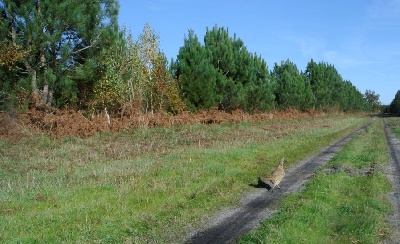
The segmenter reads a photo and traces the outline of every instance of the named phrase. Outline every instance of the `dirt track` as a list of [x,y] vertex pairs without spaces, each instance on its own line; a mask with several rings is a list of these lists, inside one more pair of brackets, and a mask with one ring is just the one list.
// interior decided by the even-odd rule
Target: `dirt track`
[[[286,175],[280,184],[281,190],[275,190],[274,193],[266,192],[264,188],[247,195],[242,201],[242,206],[236,209],[227,209],[211,219],[211,227],[203,231],[194,234],[186,243],[232,243],[241,236],[256,228],[259,222],[271,216],[274,213],[270,209],[285,197],[284,196],[292,193],[298,191],[311,176],[316,169],[321,167],[327,163],[341,149],[343,145],[370,125],[374,120],[373,120],[347,136],[335,142],[317,154],[300,162],[295,166],[286,171]],[[389,178],[396,187],[389,197],[397,212],[390,217],[391,221],[399,226],[400,196],[399,192],[400,174],[400,165],[398,159],[400,159],[400,141],[395,139],[390,133],[385,125],[390,151],[392,157],[390,169]],[[392,240],[398,240],[399,234]],[[388,243],[393,243],[389,239]]]
[[391,133],[385,119],[384,123],[385,127],[385,131],[389,149],[390,157],[389,172],[386,173],[393,186],[393,191],[388,194],[388,198],[389,198],[392,204],[395,211],[390,217],[389,215],[389,220],[397,227],[396,232],[392,238],[392,240],[388,240],[387,243],[399,243],[400,237],[400,160],[400,140],[396,139],[395,134]]

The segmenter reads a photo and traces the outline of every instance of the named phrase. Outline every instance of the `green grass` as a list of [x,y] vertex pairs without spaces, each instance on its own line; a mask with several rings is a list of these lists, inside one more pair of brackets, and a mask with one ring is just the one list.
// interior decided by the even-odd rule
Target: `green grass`
[[45,135],[25,138],[17,143],[0,139],[0,242],[21,243],[46,242],[103,242],[107,243],[130,242],[152,243],[176,241],[186,237],[189,231],[197,227],[204,217],[224,207],[236,204],[244,191],[253,190],[248,184],[256,182],[259,174],[273,169],[282,156],[286,157],[288,166],[306,157],[365,123],[369,118],[345,116],[298,120],[274,120],[261,123],[249,123],[213,125],[199,125],[158,128],[144,128],[114,135],[101,134],[85,139],[70,137],[59,140],[52,139]]
[[[382,169],[388,162],[387,146],[383,130],[382,120],[378,119],[364,132],[346,144],[343,150],[326,165],[325,170],[334,167],[342,170],[335,171],[319,170],[313,179],[308,182],[304,191],[291,195],[284,200],[278,213],[273,217],[263,222],[260,228],[256,231],[243,237],[239,243],[380,243],[390,235],[392,228],[387,221],[387,217],[392,208],[385,194],[390,191],[391,186],[387,179],[382,173]],[[375,163],[375,170],[368,172]]]
[[395,134],[397,138],[400,138],[400,117],[388,117],[390,118],[386,118],[387,123],[393,133]]

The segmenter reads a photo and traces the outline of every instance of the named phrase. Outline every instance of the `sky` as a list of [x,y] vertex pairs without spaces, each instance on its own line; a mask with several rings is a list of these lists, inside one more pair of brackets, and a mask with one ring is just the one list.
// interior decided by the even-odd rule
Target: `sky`
[[135,39],[143,30],[145,23],[148,23],[159,37],[160,43],[160,50],[167,56],[168,60],[175,59],[191,28],[202,42],[207,29],[215,26],[227,28],[230,36],[235,35],[243,41],[249,52],[258,54],[267,62],[268,68],[272,69],[275,63],[279,64],[288,59],[295,64],[299,70],[305,70],[308,62],[312,59],[316,62],[325,62],[333,65],[344,80],[349,80],[363,95],[367,89],[379,94],[381,103],[389,105],[400,88],[400,0],[262,0],[203,0],[199,1],[181,0],[120,0],[119,24],[126,27]]

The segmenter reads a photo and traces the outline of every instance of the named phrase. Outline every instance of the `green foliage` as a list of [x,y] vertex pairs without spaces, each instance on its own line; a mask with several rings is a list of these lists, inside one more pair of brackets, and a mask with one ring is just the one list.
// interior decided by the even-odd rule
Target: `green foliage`
[[271,110],[274,106],[274,101],[275,97],[273,93],[273,84],[268,80],[270,79],[268,69],[265,61],[259,56],[251,55],[252,57],[249,62],[251,67],[254,72],[249,72],[249,76],[248,81],[244,84],[243,89],[243,93],[242,108],[246,111],[250,112],[261,111],[267,111]]
[[391,114],[396,116],[400,116],[400,90],[398,90],[396,94],[394,99],[392,101],[390,105],[389,110]]
[[165,56],[159,49],[159,38],[149,24],[146,24],[141,35],[140,34],[138,40],[135,44],[136,47],[133,59],[137,61],[138,66],[132,68],[134,77],[135,79],[136,77],[134,86],[138,93],[140,102],[142,106],[142,111],[151,113],[164,110],[174,113],[181,111],[185,108],[185,105],[181,99],[177,88],[178,84],[172,77],[168,69],[167,61]]
[[[118,0],[105,0],[93,2],[89,0],[75,1],[65,1],[57,2],[48,0],[34,1],[18,1],[4,0],[0,6],[1,15],[0,20],[0,37],[8,40],[14,46],[29,51],[29,55],[22,56],[19,61],[13,64],[16,80],[7,80],[13,84],[15,90],[20,87],[15,87],[20,79],[30,79],[28,86],[21,88],[29,90],[36,96],[40,95],[41,102],[51,105],[55,100],[58,106],[69,104],[74,106],[78,102],[75,98],[82,96],[79,92],[87,90],[86,86],[91,84],[97,77],[84,76],[85,73],[80,73],[81,77],[77,76],[77,72],[81,67],[97,69],[97,66],[87,66],[86,62],[96,63],[98,56],[102,49],[107,49],[113,41],[116,35],[117,28]],[[89,75],[97,72],[93,69]],[[85,89],[79,89],[83,85]]]
[[389,114],[390,112],[390,105],[381,105],[380,110],[382,115],[383,114]]
[[279,108],[295,108],[301,110],[306,110],[311,109],[314,104],[312,91],[310,84],[306,79],[305,75],[299,72],[295,64],[288,60],[284,62],[282,61],[280,66],[275,63],[274,70],[270,73],[275,84],[275,91],[276,101]]
[[246,57],[240,53],[242,47],[242,52],[246,51],[242,41],[239,39],[229,37],[228,29],[220,28],[214,26],[211,30],[207,29],[204,39],[205,47],[211,55],[211,62],[217,74],[216,77],[216,91],[219,97],[218,102],[219,107],[225,110],[231,110],[237,108],[243,98],[241,98],[243,86],[242,81],[235,79],[235,76],[243,76],[243,72],[247,72],[246,67],[242,67],[238,69],[238,63],[243,62]]
[[209,108],[217,105],[221,109],[228,111],[240,108],[250,112],[258,110],[267,110],[273,107],[274,98],[269,80],[269,73],[266,63],[262,58],[248,52],[242,40],[235,37],[230,37],[227,29],[219,28],[215,26],[211,30],[207,29],[204,39],[204,46],[200,44],[197,37],[193,31],[189,31],[189,36],[184,41],[184,45],[180,50],[177,58],[177,62],[173,63],[173,67],[175,75],[179,81],[182,95],[190,107],[194,110],[205,108]]
[[188,36],[184,40],[184,46],[180,48],[177,61],[172,63],[171,66],[175,75],[179,82],[179,86],[183,99],[191,110],[206,109],[216,106],[217,102],[216,81],[216,71],[211,62],[211,53],[202,46],[199,41],[193,30],[189,30]]
[[312,60],[307,64],[306,73],[306,78],[310,83],[314,98],[314,104],[315,108],[323,110],[328,110],[332,108],[337,107],[343,111],[365,111],[367,108],[367,101],[361,93],[348,81],[344,81],[333,65],[328,64],[324,62],[316,63]]
[[93,98],[92,107],[103,110],[104,109],[114,112],[121,108],[123,104],[129,100],[129,85],[127,81],[123,76],[126,70],[126,54],[124,41],[120,38],[120,42],[116,42],[108,49],[102,53],[102,60],[100,60],[99,64],[102,69],[100,70],[101,74],[100,79],[94,83],[93,90]]
[[191,110],[218,108],[227,111],[242,109],[248,112],[268,111],[276,107],[282,109],[292,107],[302,110],[314,108],[325,110],[336,108],[345,111],[375,109],[379,106],[379,96],[370,91],[364,96],[348,81],[344,81],[333,66],[322,62],[317,64],[312,59],[308,64],[305,73],[299,71],[295,65],[288,60],[276,66],[270,74],[265,60],[255,53],[250,53],[242,40],[234,35],[230,37],[228,29],[215,26],[206,30],[203,46],[191,29],[185,38],[176,60],[171,62],[170,68],[164,55],[160,50],[159,37],[147,23],[136,41],[117,25],[119,4],[117,0],[107,0],[93,1],[89,0],[56,2],[51,0],[31,1],[2,0],[0,6],[0,90],[0,109],[7,109],[11,107],[26,108],[28,103],[32,105],[39,103],[63,108],[86,109],[90,108],[103,109],[116,113],[128,103],[138,105],[141,112],[148,113],[163,111],[177,113],[187,108]]
[[229,29],[214,27],[211,30],[207,29],[204,39],[205,47],[212,55],[212,63],[217,73],[216,88],[219,99],[218,104],[221,109],[229,111],[240,108],[250,112],[258,110],[267,110],[273,107],[274,98],[270,84],[268,68],[266,62],[260,57],[249,52],[241,39],[234,34],[233,38],[229,36]]
[[[194,110],[212,107],[216,105],[221,109],[229,111],[239,108],[249,112],[260,110],[265,111],[275,107],[275,102],[278,108],[284,109],[290,107],[302,110],[315,108],[323,110],[339,109],[343,111],[364,111],[380,101],[369,101],[348,81],[344,81],[333,65],[322,62],[317,64],[312,59],[308,64],[305,73],[299,71],[294,63],[287,60],[279,65],[275,64],[273,71],[269,74],[267,66],[264,60],[255,54],[249,53],[242,40],[234,36],[230,38],[228,30],[215,26],[211,29],[207,29],[204,39],[204,47],[198,40],[193,31],[189,31],[189,36],[184,38],[184,46],[180,49],[177,61],[172,63],[172,69],[174,74],[179,81],[182,96],[190,108]],[[369,100],[374,96],[368,96]]]
[[113,114],[119,113],[128,101],[132,106],[137,100],[138,110],[145,112],[155,112],[163,110],[173,113],[177,113],[186,107],[180,98],[176,81],[172,79],[170,74],[165,56],[159,50],[159,38],[147,23],[144,27],[143,32],[139,35],[138,40],[134,41],[131,35],[128,35],[124,29],[120,32],[119,36],[110,48],[100,53],[100,61],[98,62],[99,78],[93,85],[91,105],[93,109],[101,110],[106,109]]
[[364,96],[366,100],[367,104],[371,111],[378,112],[380,110],[381,106],[381,104],[379,100],[379,94],[377,94],[373,91],[367,89],[364,95]]
[[184,110],[186,107],[183,101],[180,97],[178,85],[177,81],[173,79],[170,73],[167,68],[168,66],[166,58],[162,53],[159,53],[154,61],[154,66],[152,70],[151,69],[152,78],[155,82],[148,89],[152,91],[152,99],[153,107],[154,111],[166,111],[171,113],[176,114]]

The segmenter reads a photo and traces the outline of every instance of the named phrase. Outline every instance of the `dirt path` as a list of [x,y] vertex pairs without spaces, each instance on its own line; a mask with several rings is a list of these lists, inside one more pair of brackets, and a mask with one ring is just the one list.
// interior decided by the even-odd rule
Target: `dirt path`
[[400,140],[396,139],[395,135],[391,132],[385,120],[384,119],[384,124],[387,141],[388,142],[389,152],[391,157],[389,167],[389,171],[387,175],[393,186],[393,191],[388,194],[388,197],[392,204],[395,211],[390,217],[389,215],[389,220],[397,227],[396,232],[392,238],[392,239],[387,241],[387,243],[399,243],[400,237],[400,160]]
[[274,212],[269,210],[287,195],[299,191],[304,184],[312,175],[314,171],[324,165],[339,152],[343,145],[370,125],[374,120],[373,120],[347,136],[335,142],[317,154],[300,162],[295,166],[286,171],[286,175],[280,184],[281,189],[270,192],[266,192],[265,188],[251,193],[242,200],[241,207],[234,209],[227,209],[211,219],[211,227],[203,231],[194,234],[186,243],[232,243],[239,237],[247,233],[256,228],[259,222],[271,216]]

